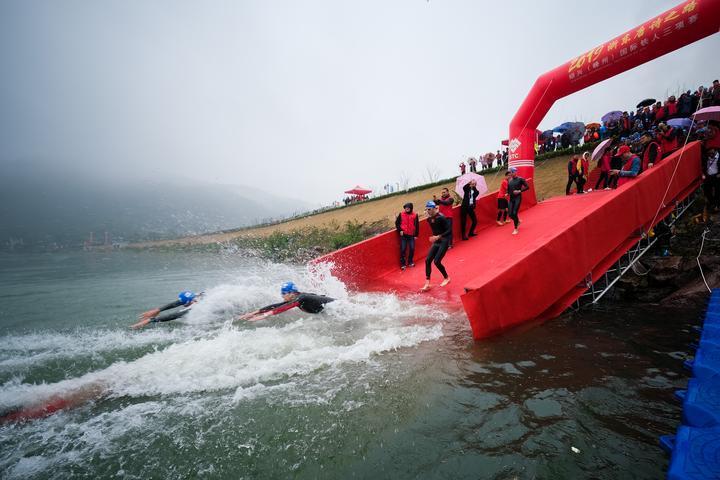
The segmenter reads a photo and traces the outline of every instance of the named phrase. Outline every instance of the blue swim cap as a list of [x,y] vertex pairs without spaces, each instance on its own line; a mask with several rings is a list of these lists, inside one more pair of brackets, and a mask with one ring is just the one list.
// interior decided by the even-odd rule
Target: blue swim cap
[[283,283],[281,287],[281,294],[284,295],[290,293],[298,293],[298,290],[296,286],[293,282],[289,281],[284,283]]
[[517,168],[515,167],[511,167],[507,170],[511,173],[517,173]]
[[178,294],[178,299],[185,305],[191,303],[196,296],[196,294],[190,291],[183,291]]
[[426,209],[435,208],[436,208],[436,205],[434,201],[428,201],[425,206]]

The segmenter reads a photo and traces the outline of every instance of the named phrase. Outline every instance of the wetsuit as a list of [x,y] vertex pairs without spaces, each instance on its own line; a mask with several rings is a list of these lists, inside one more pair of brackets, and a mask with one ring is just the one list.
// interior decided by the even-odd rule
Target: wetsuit
[[187,307],[180,309],[173,312],[169,312],[164,314],[160,314],[150,319],[150,322],[164,322],[180,318],[189,313],[191,304],[185,304],[179,300],[177,300],[157,309],[161,312],[168,310],[174,309],[181,306]]
[[427,255],[425,265],[426,277],[429,281],[431,274],[431,265],[433,261],[444,278],[448,278],[447,272],[441,262],[448,248],[450,235],[451,234],[450,225],[446,217],[439,213],[434,217],[429,217],[428,222],[434,236],[440,236],[440,238],[433,243],[430,248]]
[[324,304],[334,301],[334,299],[326,296],[309,293],[300,293],[295,299],[266,306],[258,310],[258,313],[264,313],[270,311],[272,311],[274,315],[296,307],[303,311],[303,312],[316,314],[321,312],[324,308]]
[[[522,192],[529,189],[529,185],[524,178],[515,176],[508,181],[509,209],[509,217],[513,220],[515,229],[517,229],[520,221],[518,215],[522,197]],[[520,193],[515,193],[516,190],[520,190]]]

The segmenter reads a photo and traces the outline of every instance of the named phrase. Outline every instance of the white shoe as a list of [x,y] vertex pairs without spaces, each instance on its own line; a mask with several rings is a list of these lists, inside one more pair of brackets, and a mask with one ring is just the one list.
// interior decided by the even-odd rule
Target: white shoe
[[587,190],[588,193],[593,191],[593,189],[591,188]]

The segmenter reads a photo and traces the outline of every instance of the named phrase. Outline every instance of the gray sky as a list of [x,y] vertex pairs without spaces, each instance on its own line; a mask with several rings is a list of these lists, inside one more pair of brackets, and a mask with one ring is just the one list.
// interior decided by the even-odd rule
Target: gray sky
[[[1,0],[0,5],[0,163],[42,160],[111,176],[160,177],[174,174],[218,183],[247,184],[324,204],[343,197],[342,191],[358,184],[379,188],[408,174],[411,184],[424,182],[428,165],[444,177],[455,175],[460,159],[499,148],[499,140],[506,138],[509,122],[537,76],[681,2],[661,0],[651,2],[604,0],[589,8],[592,2],[370,1],[353,2],[337,1],[63,1]],[[608,110],[629,108],[642,99],[706,85],[719,76],[720,34],[708,38],[557,102],[540,127],[551,128],[564,121],[595,121]]]

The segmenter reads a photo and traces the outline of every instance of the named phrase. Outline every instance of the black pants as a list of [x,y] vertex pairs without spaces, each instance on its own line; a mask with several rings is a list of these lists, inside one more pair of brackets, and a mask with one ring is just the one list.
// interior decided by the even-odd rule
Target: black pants
[[570,195],[570,190],[574,182],[575,183],[576,182],[577,174],[569,174],[567,183],[566,188],[566,195]]
[[716,176],[706,176],[702,186],[708,209],[714,209],[720,205],[720,176],[714,175]]
[[470,230],[469,233],[474,235],[477,222],[474,205],[470,207],[461,206],[461,235],[463,239],[467,239],[466,228],[466,217],[469,216],[471,220]]
[[608,184],[611,188],[616,189],[618,184],[619,176],[620,175],[614,175],[612,176],[611,176],[609,181]]
[[498,206],[497,221],[501,221],[501,218],[503,222],[507,219],[508,215],[508,203],[507,199],[503,198],[498,198],[497,202]]
[[604,183],[602,188],[606,188],[608,186],[609,182],[609,176],[608,172],[605,172],[601,171],[600,177],[596,183],[595,188],[597,191],[600,187],[601,181],[602,183],[604,179]]
[[406,264],[405,260],[406,258],[406,251],[409,250],[407,257],[407,264],[413,264],[414,253],[415,247],[415,237],[407,235],[402,235],[400,238],[400,264],[403,268]]
[[448,278],[447,272],[441,262],[449,246],[448,240],[444,238],[432,244],[428,252],[425,263],[426,279],[430,281],[431,273],[431,265],[433,262],[444,278]]
[[518,214],[522,198],[521,195],[510,196],[509,203],[509,217],[513,220],[514,226],[517,230],[519,223],[519,219]]
[[577,188],[577,193],[584,193],[584,186],[587,180],[586,179],[583,175],[577,174],[576,177],[575,181]]

